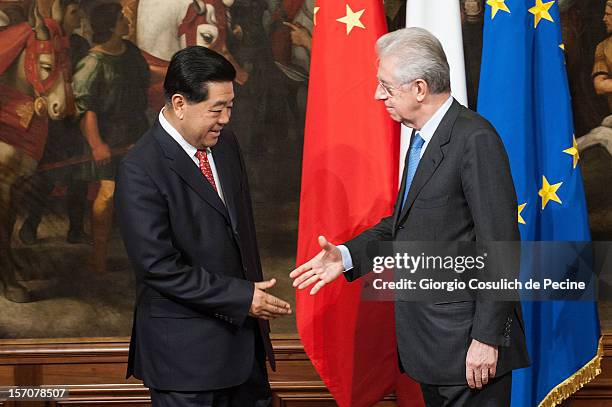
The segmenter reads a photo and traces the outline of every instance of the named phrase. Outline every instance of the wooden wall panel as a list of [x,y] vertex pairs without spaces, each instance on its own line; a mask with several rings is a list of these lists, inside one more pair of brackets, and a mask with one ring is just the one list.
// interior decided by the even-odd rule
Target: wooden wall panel
[[[90,339],[0,341],[0,386],[26,385],[31,386],[44,385],[67,386],[70,390],[70,398],[51,402],[22,402],[18,404],[0,401],[0,407],[62,407],[87,406],[140,407],[149,406],[148,390],[135,379],[125,380],[125,370],[127,358],[128,338],[98,338]],[[273,392],[273,407],[336,407],[335,403],[305,354],[297,336],[293,335],[277,336],[272,337],[277,359],[277,372],[270,372],[270,379]],[[612,334],[604,337],[604,350],[603,373],[597,379],[574,395],[563,407],[595,407],[612,405]],[[374,407],[387,407],[396,406],[393,397],[389,396]]]
[[[1,365],[0,363],[0,386],[10,386],[14,385],[14,366],[8,365]],[[1,356],[0,359],[1,361]],[[1,407],[1,403],[0,406]]]

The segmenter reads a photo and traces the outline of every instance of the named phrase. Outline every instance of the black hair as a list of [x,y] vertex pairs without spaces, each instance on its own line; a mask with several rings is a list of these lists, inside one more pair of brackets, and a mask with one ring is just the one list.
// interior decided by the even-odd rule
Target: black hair
[[112,36],[112,31],[115,27],[118,20],[122,12],[122,5],[112,2],[110,3],[104,3],[97,6],[91,11],[90,18],[91,27],[93,32],[92,38],[92,42],[96,44],[101,44],[109,40]]
[[185,97],[188,103],[198,103],[208,99],[208,88],[207,83],[214,82],[230,82],[234,80],[236,75],[236,71],[230,62],[220,54],[205,47],[199,46],[191,46],[178,51],[174,54],[170,62],[164,81],[164,95],[167,103],[171,103],[171,99],[174,94],[180,94]]

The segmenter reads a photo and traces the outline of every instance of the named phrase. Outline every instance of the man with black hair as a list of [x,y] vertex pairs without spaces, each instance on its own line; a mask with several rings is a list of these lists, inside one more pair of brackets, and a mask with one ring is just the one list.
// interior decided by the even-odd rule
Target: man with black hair
[[229,122],[234,101],[233,82],[236,71],[224,57],[206,48],[194,46],[183,49],[172,57],[164,83],[166,103],[152,129],[146,133],[121,163],[117,180],[115,199],[122,236],[136,275],[137,296],[127,375],[142,379],[150,389],[153,406],[205,406],[262,407],[270,405],[271,395],[265,364],[266,353],[270,364],[274,367],[268,320],[291,312],[289,304],[263,291],[275,285],[275,280],[263,281],[256,239],[246,168],[235,135],[224,126]]

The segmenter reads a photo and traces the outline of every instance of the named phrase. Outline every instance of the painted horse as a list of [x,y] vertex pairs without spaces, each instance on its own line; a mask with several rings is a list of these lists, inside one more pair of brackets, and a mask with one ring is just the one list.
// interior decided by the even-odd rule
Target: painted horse
[[9,26],[0,31],[0,278],[3,282],[5,298],[14,302],[28,302],[32,300],[30,292],[16,280],[16,268],[11,247],[11,237],[16,216],[16,210],[24,181],[33,175],[42,156],[46,142],[48,130],[48,120],[60,120],[65,116],[69,107],[73,105],[70,84],[70,68],[67,38],[62,35],[61,28],[56,20],[42,18],[35,3],[32,9],[29,21]]
[[226,57],[235,68],[237,73],[236,82],[243,85],[248,79],[248,74],[238,63],[228,49],[226,43],[227,37],[231,32],[229,10],[234,0],[138,0],[136,18],[137,23],[136,38],[138,46],[149,63],[153,79],[149,95],[150,107],[157,109],[163,105],[163,89],[162,84],[169,61],[174,53],[187,46],[198,45],[213,49]]

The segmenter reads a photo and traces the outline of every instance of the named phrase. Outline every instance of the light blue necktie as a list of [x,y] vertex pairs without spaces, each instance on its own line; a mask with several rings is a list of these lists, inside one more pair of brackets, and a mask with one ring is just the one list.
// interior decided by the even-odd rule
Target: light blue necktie
[[414,139],[411,144],[409,149],[408,156],[408,166],[406,176],[406,185],[401,208],[403,210],[407,199],[410,188],[412,182],[418,166],[420,160],[420,156],[422,148],[425,142],[423,138],[421,137],[419,132],[415,132]]

